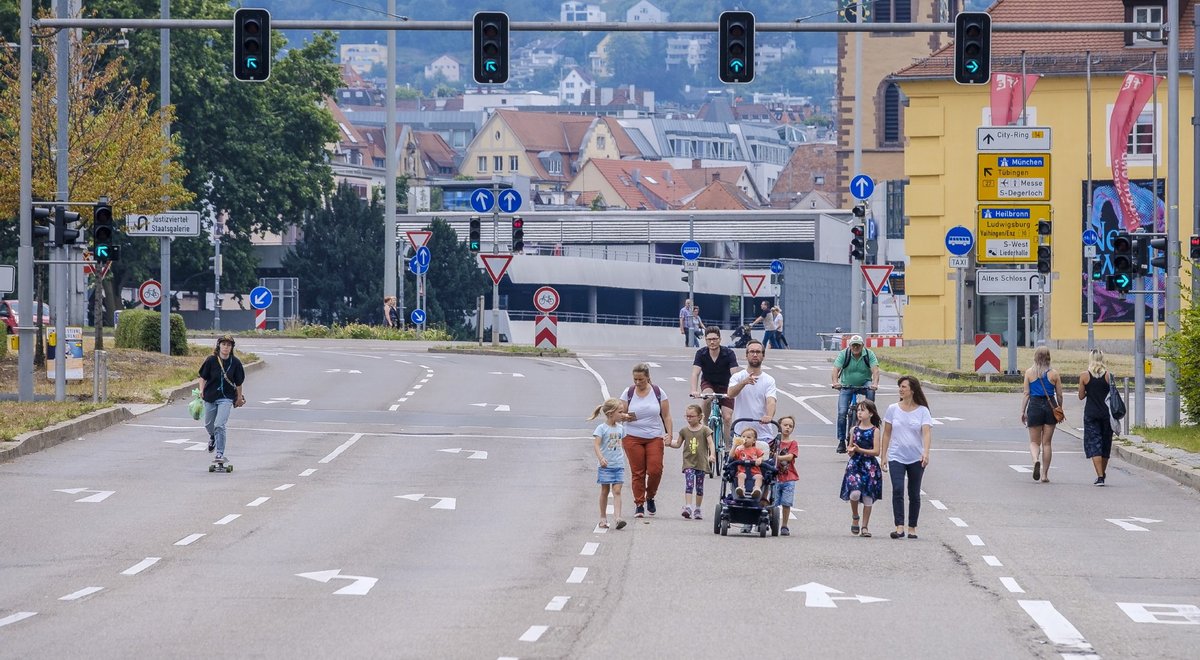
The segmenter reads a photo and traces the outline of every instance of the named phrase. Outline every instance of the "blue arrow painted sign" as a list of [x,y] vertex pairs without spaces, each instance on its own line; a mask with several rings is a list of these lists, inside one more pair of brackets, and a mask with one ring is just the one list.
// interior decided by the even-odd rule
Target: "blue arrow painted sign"
[[418,309],[413,309],[410,315],[410,319],[413,324],[420,325],[424,324],[426,319],[426,315],[424,310],[417,308]]
[[779,274],[783,272],[784,266],[781,261],[776,259],[771,262],[770,267],[771,272],[775,274]]
[[963,256],[970,253],[974,245],[974,237],[970,230],[965,227],[960,225],[954,227],[947,231],[945,238],[945,243],[947,251],[952,255],[957,256]]
[[702,253],[701,245],[697,241],[691,240],[682,243],[680,251],[682,257],[687,260],[694,260],[699,259]]
[[499,205],[502,212],[509,213],[517,212],[520,208],[522,203],[522,197],[516,190],[508,189],[500,193],[499,198]]
[[426,273],[430,267],[427,261],[424,265],[415,256],[409,260],[409,270],[416,275],[421,275]]
[[1099,234],[1094,229],[1086,229],[1082,235],[1082,240],[1084,245],[1095,246],[1099,244],[1100,240]]
[[422,246],[417,249],[413,258],[421,265],[426,271],[431,262],[431,250],[426,246]]
[[250,293],[250,300],[252,308],[258,310],[267,309],[271,304],[273,299],[273,295],[269,289],[263,286],[257,286]]
[[865,200],[871,197],[875,188],[875,183],[869,176],[859,173],[850,181],[850,192],[857,200]]
[[493,207],[495,203],[495,198],[490,190],[483,188],[478,188],[471,193],[470,202],[473,209],[477,212],[482,213],[489,212]]

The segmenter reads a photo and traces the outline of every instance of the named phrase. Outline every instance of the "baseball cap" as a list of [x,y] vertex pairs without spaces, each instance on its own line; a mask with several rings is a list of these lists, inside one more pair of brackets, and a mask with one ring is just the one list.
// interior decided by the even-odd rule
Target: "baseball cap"
[[863,339],[861,335],[853,335],[850,340],[849,345],[863,345],[864,343]]

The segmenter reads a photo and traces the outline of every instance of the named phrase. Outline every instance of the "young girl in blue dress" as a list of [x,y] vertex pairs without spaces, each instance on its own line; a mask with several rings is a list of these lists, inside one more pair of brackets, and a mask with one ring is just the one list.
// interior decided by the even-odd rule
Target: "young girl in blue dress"
[[598,461],[597,482],[600,486],[599,503],[600,521],[598,525],[599,529],[608,529],[607,507],[610,490],[613,498],[613,506],[616,522],[616,529],[623,529],[627,524],[622,518],[622,502],[621,491],[624,480],[625,456],[622,441],[625,435],[624,426],[618,421],[623,409],[623,402],[619,399],[610,398],[595,409],[589,419],[594,419],[603,412],[606,420],[599,424],[593,432],[594,451]]
[[[858,402],[857,413],[858,425],[852,430],[851,441],[847,448],[849,457],[841,487],[840,499],[850,502],[852,514],[851,534],[866,537],[872,536],[868,527],[873,503],[882,497],[882,482],[880,465],[877,459],[880,451],[877,441],[881,420],[874,402],[865,400]],[[859,507],[860,501],[863,506],[861,528],[859,524]]]

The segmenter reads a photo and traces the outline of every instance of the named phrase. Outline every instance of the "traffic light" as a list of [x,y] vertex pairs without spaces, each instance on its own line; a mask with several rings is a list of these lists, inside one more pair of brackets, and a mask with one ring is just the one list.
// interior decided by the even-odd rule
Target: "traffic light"
[[53,235],[52,231],[53,227],[51,222],[44,226],[37,224],[39,220],[45,220],[49,218],[51,214],[50,208],[36,206],[31,209],[33,222],[33,236],[49,239]]
[[986,12],[959,12],[955,22],[955,57],[954,78],[958,84],[987,84],[990,79],[990,52],[991,18]]
[[513,253],[519,253],[523,252],[524,246],[523,217],[519,216],[514,216],[511,221],[512,231],[512,240],[511,245]]
[[1150,266],[1153,268],[1167,269],[1168,265],[1168,241],[1166,237],[1152,237],[1149,242],[1149,246],[1155,252],[1150,255]]
[[93,226],[93,253],[97,263],[119,260],[119,246],[114,244],[116,239],[111,206],[106,203],[99,203],[94,207]]
[[1136,271],[1136,263],[1134,259],[1134,247],[1132,238],[1127,231],[1118,231],[1111,240],[1112,248],[1112,261],[1114,274],[1119,275],[1123,274],[1130,275]]
[[1052,233],[1052,226],[1051,221],[1045,220],[1039,220],[1037,226],[1037,232],[1039,236],[1050,236]]
[[853,207],[852,212],[853,215],[860,220],[865,218],[866,214],[866,204],[867,203],[863,202]]
[[1094,258],[1091,262],[1091,279],[1094,281],[1102,281],[1105,277],[1103,273],[1103,264],[1102,260],[1098,258]]
[[1037,269],[1040,274],[1049,274],[1052,269],[1052,250],[1050,246],[1042,245],[1037,247]]
[[468,247],[471,252],[476,253],[481,252],[481,220],[479,216],[474,216],[470,217],[469,230]]
[[1192,236],[1190,239],[1190,259],[1194,262],[1200,262],[1200,236]]
[[268,10],[257,8],[244,8],[235,10],[234,21],[234,72],[236,80],[258,82],[266,81],[270,76],[271,57],[270,52],[270,14]]
[[748,83],[754,80],[754,16],[752,12],[744,11],[727,11],[721,13],[719,19],[719,78],[724,83]]
[[80,233],[77,229],[69,229],[68,224],[79,222],[79,213],[67,211],[65,207],[60,206],[55,208],[54,237],[54,244],[60,246],[73,244],[78,240]]
[[851,228],[852,238],[850,245],[850,256],[851,260],[855,260],[862,261],[865,257],[865,250],[864,227],[857,225]]
[[682,268],[681,271],[683,275],[680,280],[690,285],[694,271],[690,270],[687,268]]
[[503,12],[478,12],[474,15],[473,28],[474,60],[474,82],[484,84],[497,84],[507,82],[509,75],[509,16]]

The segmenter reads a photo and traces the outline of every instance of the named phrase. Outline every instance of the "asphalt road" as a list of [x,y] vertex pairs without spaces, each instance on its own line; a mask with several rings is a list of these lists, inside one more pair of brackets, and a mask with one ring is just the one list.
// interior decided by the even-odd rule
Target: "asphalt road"
[[[934,452],[925,479],[919,539],[891,540],[891,502],[876,504],[869,539],[849,535],[849,507],[837,497],[845,460],[834,452],[828,353],[772,350],[765,363],[780,385],[779,413],[797,416],[801,474],[790,537],[714,536],[711,514],[718,486],[710,480],[704,521],[683,520],[679,453],[668,448],[658,516],[634,521],[628,485],[624,501],[631,526],[602,533],[595,528],[597,493],[588,414],[603,398],[628,388],[632,364],[645,360],[670,398],[677,428],[682,424],[692,351],[579,350],[579,360],[433,354],[406,343],[279,340],[241,341],[270,362],[246,382],[247,406],[233,413],[228,451],[233,473],[209,474],[204,431],[179,402],[121,425],[0,465],[0,657],[372,657],[405,658],[835,657],[970,658],[1193,658],[1200,645],[1200,495],[1157,475],[1113,461],[1106,488],[1092,487],[1094,475],[1077,439],[1059,431],[1049,485],[1032,482],[1018,395],[928,393],[935,419]],[[880,407],[896,400],[894,382],[885,382]],[[1068,420],[1081,421],[1081,406],[1069,399]]]

